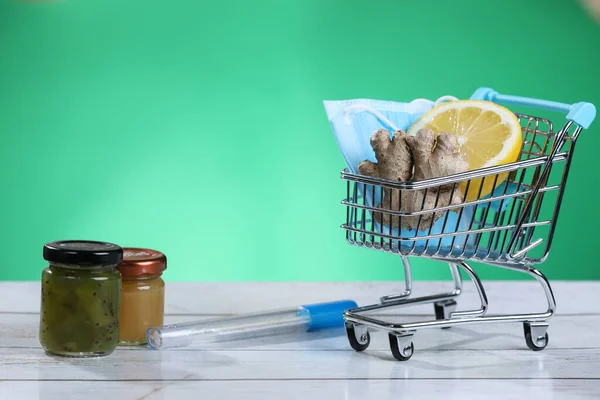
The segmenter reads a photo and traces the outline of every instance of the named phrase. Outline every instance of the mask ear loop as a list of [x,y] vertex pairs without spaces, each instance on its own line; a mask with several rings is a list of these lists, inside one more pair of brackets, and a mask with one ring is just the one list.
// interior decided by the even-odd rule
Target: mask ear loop
[[436,105],[437,104],[433,101],[428,99],[421,98],[417,98],[410,102],[410,104],[426,103],[424,104],[430,106],[432,107]]
[[344,111],[344,116],[347,124],[350,125],[351,123],[349,115],[352,111],[353,112],[357,113],[365,111],[370,113],[376,117],[384,126],[393,132],[395,132],[398,130],[396,126],[384,116],[376,110],[368,106],[360,104],[356,104],[347,107]]
[[459,99],[453,96],[449,95],[446,95],[439,98],[434,102],[430,100],[421,98],[416,99],[411,102],[411,104],[414,103],[422,102],[435,106],[442,104],[444,102],[458,101]]
[[459,100],[459,99],[453,96],[448,95],[440,97],[436,100],[435,105],[438,105],[444,102],[460,101]]

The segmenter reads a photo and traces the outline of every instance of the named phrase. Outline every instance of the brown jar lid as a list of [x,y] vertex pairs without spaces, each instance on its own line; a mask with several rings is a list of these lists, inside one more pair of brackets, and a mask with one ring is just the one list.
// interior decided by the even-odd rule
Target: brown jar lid
[[158,274],[163,272],[167,267],[167,260],[165,255],[159,251],[142,248],[123,247],[123,259],[117,268],[123,276],[134,276]]

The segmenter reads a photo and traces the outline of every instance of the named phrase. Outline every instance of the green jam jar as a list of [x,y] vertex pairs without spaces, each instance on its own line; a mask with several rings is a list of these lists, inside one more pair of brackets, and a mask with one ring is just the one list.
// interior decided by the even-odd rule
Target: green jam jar
[[121,281],[121,276],[116,267],[123,259],[123,251],[120,246],[110,243],[91,241],[58,241],[44,245],[43,258],[50,264],[42,273],[40,325],[39,334],[40,343],[48,354],[70,357],[92,357],[105,356],[113,352],[119,343],[119,320]]

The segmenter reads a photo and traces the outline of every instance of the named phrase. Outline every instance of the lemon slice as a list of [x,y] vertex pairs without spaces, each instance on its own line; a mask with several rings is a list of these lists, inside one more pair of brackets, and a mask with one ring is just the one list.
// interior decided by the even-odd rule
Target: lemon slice
[[[478,100],[460,100],[439,104],[426,113],[410,126],[407,133],[414,136],[419,129],[428,128],[433,130],[436,135],[443,131],[457,135],[460,151],[469,165],[469,170],[505,164],[517,161],[520,157],[523,143],[521,128],[518,118],[508,109],[493,102]],[[498,177],[494,176],[470,180],[465,201],[471,201],[484,197],[489,194],[509,176],[501,173]],[[467,187],[467,181],[459,183],[464,194]]]

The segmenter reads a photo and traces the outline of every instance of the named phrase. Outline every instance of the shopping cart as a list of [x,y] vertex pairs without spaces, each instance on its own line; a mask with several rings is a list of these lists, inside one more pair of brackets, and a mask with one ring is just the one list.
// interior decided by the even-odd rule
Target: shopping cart
[[[556,304],[550,284],[544,275],[532,266],[543,262],[549,253],[577,139],[582,129],[587,129],[595,117],[595,107],[589,103],[566,104],[500,94],[491,89],[479,88],[471,98],[491,101],[508,106],[521,106],[566,114],[567,123],[558,132],[554,132],[552,123],[548,119],[515,113],[521,122],[523,143],[521,159],[514,163],[470,171],[450,176],[411,183],[384,180],[352,173],[346,168],[341,175],[347,184],[346,198],[342,203],[346,209],[346,221],[343,226],[348,244],[401,255],[405,277],[405,291],[399,294],[380,297],[380,303],[351,309],[344,314],[347,335],[351,347],[357,351],[365,350],[370,344],[369,329],[388,331],[391,352],[398,361],[409,360],[414,353],[413,336],[417,330],[428,328],[447,328],[458,324],[514,322],[523,323],[525,340],[528,347],[535,351],[543,350],[548,344],[548,321],[555,312]],[[544,313],[487,316],[488,300],[482,283],[473,269],[467,263],[468,259],[524,273],[535,278],[543,286],[548,306]],[[496,188],[490,195],[476,197],[457,206],[439,207],[424,209],[409,213],[396,210],[376,208],[384,195],[400,195],[400,191],[436,191],[442,185],[452,185],[452,192],[461,184],[467,193],[471,184],[480,188],[491,180]],[[413,297],[409,256],[430,258],[448,263],[454,282],[454,290],[436,295]],[[433,302],[436,319],[406,323],[396,323],[372,317],[372,312],[378,310]],[[477,309],[457,311],[456,299],[462,291],[461,269],[475,284],[481,305]],[[402,218],[418,216],[419,226],[414,231],[398,230],[383,222],[383,214],[387,215],[386,220],[397,219],[399,227]],[[423,215],[434,213],[445,213],[436,225],[420,226]]]

